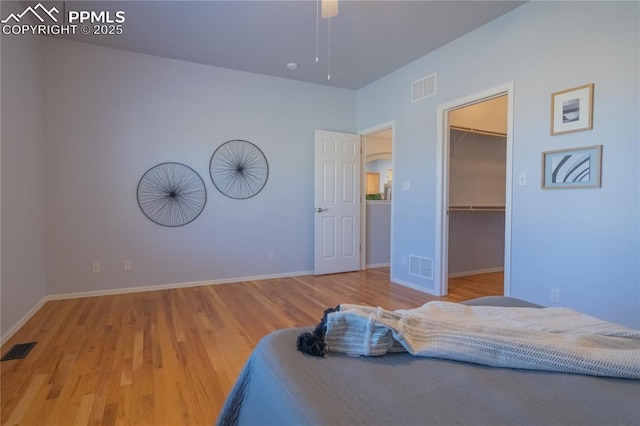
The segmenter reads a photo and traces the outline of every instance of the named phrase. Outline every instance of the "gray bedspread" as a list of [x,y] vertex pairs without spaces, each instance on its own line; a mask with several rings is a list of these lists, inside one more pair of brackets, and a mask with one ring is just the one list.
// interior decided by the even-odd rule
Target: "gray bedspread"
[[[406,353],[394,353],[379,357],[353,357],[330,352],[324,359],[308,356],[296,351],[296,339],[306,328],[280,330],[265,336],[256,347],[233,388],[218,418],[218,425],[498,425],[555,425],[564,424],[587,425],[640,425],[640,380],[602,378],[572,374],[551,373],[490,367],[454,361],[415,357]],[[494,297],[465,302],[471,305],[536,306],[516,299]]]

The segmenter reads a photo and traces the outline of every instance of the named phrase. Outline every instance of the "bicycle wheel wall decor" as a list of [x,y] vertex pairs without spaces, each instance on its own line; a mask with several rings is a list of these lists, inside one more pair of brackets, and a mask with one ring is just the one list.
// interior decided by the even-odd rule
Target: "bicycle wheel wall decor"
[[137,194],[137,199],[141,210],[150,220],[160,225],[170,227],[176,227],[188,224],[197,218],[204,208],[206,201],[206,190],[204,182],[198,173],[184,164],[172,162],[165,162],[157,165],[146,171],[138,183]]
[[213,154],[210,161],[210,176],[215,187],[225,196],[236,199],[246,199],[257,195],[266,185],[269,170],[266,158],[262,151],[253,143],[243,140],[230,140],[218,147]]

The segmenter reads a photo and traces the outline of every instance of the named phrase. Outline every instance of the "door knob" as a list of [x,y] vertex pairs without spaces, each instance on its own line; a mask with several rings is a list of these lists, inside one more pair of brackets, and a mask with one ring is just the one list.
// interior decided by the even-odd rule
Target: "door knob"
[[328,210],[327,208],[317,208],[314,210],[318,213],[321,213]]

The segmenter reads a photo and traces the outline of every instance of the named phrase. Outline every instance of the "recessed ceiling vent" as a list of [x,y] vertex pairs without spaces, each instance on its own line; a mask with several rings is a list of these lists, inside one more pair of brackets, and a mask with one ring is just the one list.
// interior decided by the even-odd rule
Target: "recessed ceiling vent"
[[434,95],[436,94],[436,73],[435,73],[416,81],[412,82],[412,102],[416,102]]
[[433,259],[410,255],[410,269],[409,273],[412,275],[431,280],[433,280]]

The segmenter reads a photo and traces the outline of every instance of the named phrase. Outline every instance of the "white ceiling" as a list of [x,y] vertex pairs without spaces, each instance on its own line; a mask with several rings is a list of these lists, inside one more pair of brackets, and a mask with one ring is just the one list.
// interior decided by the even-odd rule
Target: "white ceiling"
[[[315,63],[316,51],[316,0],[262,1],[66,1],[64,10],[125,11],[124,34],[107,36],[75,35],[74,40],[131,51],[192,62],[356,90],[521,5],[522,1],[415,1],[339,0],[339,15],[331,20],[331,79],[328,80],[327,36],[328,20],[319,18],[319,62]],[[298,63],[299,69],[292,71],[285,66],[290,62]],[[41,2],[49,5],[63,2]]]

